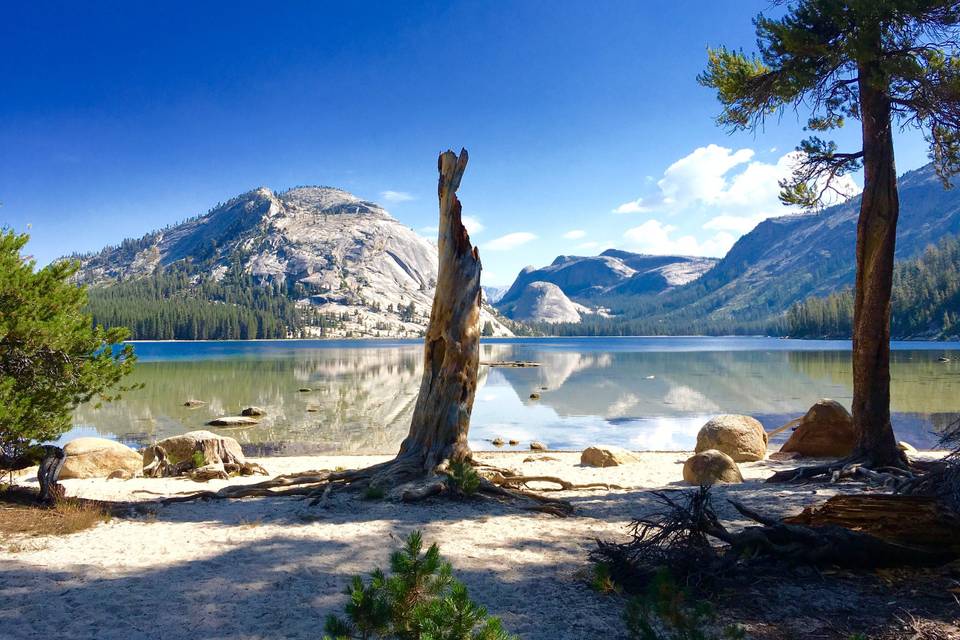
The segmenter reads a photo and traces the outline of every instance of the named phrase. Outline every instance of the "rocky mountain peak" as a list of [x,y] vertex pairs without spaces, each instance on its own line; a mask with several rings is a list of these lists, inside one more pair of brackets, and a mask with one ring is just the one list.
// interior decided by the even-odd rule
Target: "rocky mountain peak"
[[[173,268],[188,271],[194,288],[204,282],[243,278],[295,301],[303,311],[303,316],[325,322],[322,335],[331,336],[331,318],[335,318],[340,335],[398,337],[418,336],[428,323],[437,275],[437,247],[395,219],[383,208],[339,188],[304,186],[277,193],[265,187],[242,194],[200,216],[187,221],[81,258],[78,281],[96,286],[110,286],[118,282],[160,275]],[[482,320],[491,322],[495,335],[513,335],[496,318],[491,308],[485,308]],[[312,335],[313,327],[307,326],[304,333]]]

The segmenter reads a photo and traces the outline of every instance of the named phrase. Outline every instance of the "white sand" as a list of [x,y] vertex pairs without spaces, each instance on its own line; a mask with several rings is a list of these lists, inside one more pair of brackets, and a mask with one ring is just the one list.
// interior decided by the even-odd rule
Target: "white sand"
[[[600,481],[634,488],[621,491],[587,491],[553,494],[570,499],[577,506],[574,517],[560,518],[488,502],[456,502],[444,499],[413,505],[335,497],[328,509],[312,507],[295,497],[185,503],[156,508],[145,504],[146,513],[118,519],[69,536],[0,541],[0,639],[28,639],[49,633],[70,639],[162,638],[166,640],[320,638],[325,614],[342,611],[345,587],[351,575],[387,565],[389,552],[412,530],[421,529],[427,542],[436,542],[477,601],[502,618],[507,629],[525,639],[624,638],[621,600],[593,593],[583,580],[595,539],[623,539],[629,519],[652,508],[648,488],[680,488],[681,464],[689,453],[642,453],[640,463],[607,469],[580,468],[578,453],[479,453],[479,458],[532,475],[556,475],[577,483]],[[746,483],[720,489],[773,516],[792,512],[835,493],[834,487],[762,485],[761,480],[788,463],[766,462],[740,464]],[[185,491],[224,486],[226,480],[199,484],[182,479],[64,480],[68,494],[98,499],[147,501]],[[367,466],[388,456],[327,456],[259,459],[271,473]],[[531,455],[559,458],[553,462],[522,462]],[[262,476],[230,482],[258,482]],[[735,517],[725,506],[721,515]]]

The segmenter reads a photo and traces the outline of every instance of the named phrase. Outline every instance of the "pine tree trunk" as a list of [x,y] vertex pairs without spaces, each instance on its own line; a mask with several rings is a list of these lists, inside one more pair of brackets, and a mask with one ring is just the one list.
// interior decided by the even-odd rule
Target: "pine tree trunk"
[[438,161],[440,175],[438,188],[439,204],[439,270],[429,326],[425,338],[424,372],[409,432],[398,453],[397,461],[418,464],[423,472],[430,473],[449,462],[469,459],[471,454],[467,438],[470,418],[476,390],[479,359],[480,280],[481,266],[478,252],[472,245],[461,218],[461,205],[456,195],[468,158],[466,150],[462,150],[459,157],[451,151],[441,154]]
[[903,464],[903,454],[898,450],[890,420],[890,307],[899,203],[897,188],[890,105],[879,70],[871,63],[860,64],[859,91],[863,140],[864,186],[857,230],[856,259],[856,287],[853,335],[853,419],[859,438],[855,454],[878,466]]

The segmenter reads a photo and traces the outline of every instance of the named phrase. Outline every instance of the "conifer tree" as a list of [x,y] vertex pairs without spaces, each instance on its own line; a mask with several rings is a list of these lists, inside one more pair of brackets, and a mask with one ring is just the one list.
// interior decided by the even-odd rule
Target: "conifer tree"
[[37,270],[34,261],[20,255],[28,236],[0,231],[0,469],[24,468],[39,461],[38,444],[56,439],[71,427],[71,411],[80,404],[96,398],[108,400],[118,397],[105,394],[130,372],[135,359],[130,345],[116,349],[128,335],[124,328],[105,329],[95,325],[84,311],[87,302],[85,289],[69,282],[78,267],[76,262],[60,261]]
[[[906,464],[897,448],[890,421],[890,382],[889,363],[890,305],[897,221],[899,210],[893,137],[895,126],[921,129],[929,144],[931,157],[944,183],[960,169],[960,64],[958,38],[960,3],[956,0],[802,0],[788,5],[784,16],[774,19],[761,15],[754,20],[760,54],[750,55],[722,47],[709,50],[707,70],[698,78],[701,84],[715,89],[724,108],[717,122],[732,129],[754,130],[791,107],[811,110],[807,128],[815,134],[800,143],[801,158],[791,179],[783,181],[781,199],[786,203],[816,208],[837,184],[840,177],[863,168],[864,182],[857,232],[855,297],[853,328],[853,419],[860,438],[853,459],[875,466]],[[841,152],[835,143],[816,134],[842,127],[849,118],[860,121],[862,148]]]

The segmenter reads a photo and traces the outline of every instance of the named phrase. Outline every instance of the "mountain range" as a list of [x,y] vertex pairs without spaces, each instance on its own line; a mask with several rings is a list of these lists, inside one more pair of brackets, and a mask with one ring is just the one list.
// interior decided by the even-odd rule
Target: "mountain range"
[[[327,187],[298,187],[277,194],[265,187],[242,194],[198,217],[93,254],[79,256],[78,282],[91,285],[91,309],[97,321],[131,327],[135,338],[364,337],[414,337],[422,334],[429,319],[438,268],[437,247],[392,217],[384,208],[339,189]],[[491,308],[485,305],[480,318],[487,335],[514,335]]]
[[[428,321],[437,274],[437,248],[376,204],[333,187],[297,187],[280,193],[264,187],[242,194],[200,216],[81,257],[77,281],[90,285],[90,309],[98,323],[131,327],[135,339],[178,339],[309,337],[414,337],[422,335]],[[853,282],[856,229],[860,197],[816,213],[788,215],[765,220],[739,239],[723,259],[682,256],[655,256],[610,249],[597,256],[559,256],[549,266],[524,268],[509,288],[485,288],[481,320],[484,336],[509,336],[519,332],[564,335],[634,335],[755,333],[788,334],[788,311],[807,300],[847,290]],[[960,191],[945,189],[930,165],[901,176],[897,259],[902,262],[919,256],[926,248],[960,232]],[[935,314],[960,318],[960,310],[940,306]],[[931,325],[923,334],[934,337],[943,332]]]
[[[821,297],[848,288],[854,281],[856,228],[860,196],[816,213],[794,214],[765,220],[737,241],[721,260],[664,258],[658,267],[651,257],[610,250],[594,258],[560,256],[549,267],[524,269],[496,305],[510,317],[532,282],[552,282],[569,301],[601,312],[559,322],[548,317],[526,319],[543,322],[542,330],[550,333],[619,335],[780,332],[788,308],[812,296]],[[899,181],[901,207],[897,236],[897,260],[902,261],[916,257],[928,247],[960,231],[960,190],[944,188],[931,165],[904,174]],[[628,277],[625,266],[638,271]]]
[[604,309],[593,303],[607,297],[659,294],[697,279],[716,265],[717,259],[682,256],[655,256],[610,249],[597,256],[559,256],[548,267],[538,268],[530,266],[523,269],[511,286],[494,300],[498,309],[511,319],[527,322],[578,322],[587,314],[605,315]]

